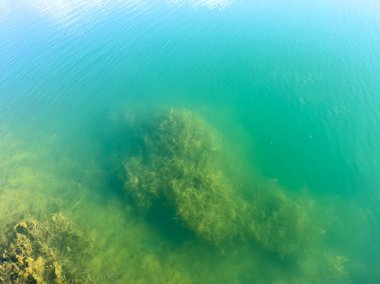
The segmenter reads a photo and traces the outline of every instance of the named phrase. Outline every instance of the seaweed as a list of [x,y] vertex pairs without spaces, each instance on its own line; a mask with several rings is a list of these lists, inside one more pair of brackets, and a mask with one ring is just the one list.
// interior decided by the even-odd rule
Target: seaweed
[[239,217],[237,210],[238,200],[234,196],[231,185],[224,175],[218,161],[220,157],[218,151],[217,136],[211,127],[204,121],[190,111],[171,109],[166,112],[157,116],[133,129],[140,144],[139,152],[127,161],[124,166],[127,176],[125,187],[132,196],[138,206],[146,210],[156,206],[162,206],[174,212],[176,220],[201,238],[218,245],[236,237],[237,227]]
[[323,235],[324,230],[313,220],[311,220],[312,214],[312,204],[306,199],[301,199],[291,198],[279,185],[272,181],[267,184],[266,191],[256,195],[247,208],[247,215],[245,223],[248,236],[255,240],[264,248],[277,254],[282,258],[298,253],[302,253],[313,245],[316,239],[320,239]]
[[91,248],[91,239],[78,229],[74,228],[73,224],[61,213],[57,213],[47,220],[38,220],[31,217],[27,219],[18,221],[13,227],[9,224],[0,229],[4,230],[0,242],[0,282],[5,283],[69,283],[86,280],[88,276],[82,260],[78,262],[79,258],[89,257]]
[[313,227],[309,221],[307,207],[286,196],[284,192],[279,186],[268,183],[266,190],[257,191],[252,201],[243,199],[239,194],[237,187],[231,180],[231,173],[226,173],[224,165],[230,163],[222,152],[223,146],[217,132],[199,116],[187,110],[173,108],[143,121],[142,125],[134,124],[131,130],[134,134],[140,146],[134,155],[129,158],[124,166],[126,174],[125,190],[130,193],[138,207],[147,210],[159,206],[171,209],[176,220],[201,238],[217,246],[224,247],[231,241],[242,240],[249,241],[253,240],[265,249],[273,251],[283,257],[292,253],[297,250],[303,241],[308,239],[315,232]]
[[[10,135],[3,136],[0,169],[0,282],[13,283],[210,283],[348,283],[347,260],[340,251],[333,251],[324,241],[326,217],[316,212],[310,195],[293,194],[276,181],[261,180],[258,172],[253,172],[249,165],[241,165],[241,156],[231,154],[231,146],[216,128],[195,112],[184,109],[165,109],[132,116],[126,127],[125,121],[118,121],[116,135],[106,138],[113,143],[102,162],[96,161],[96,152],[77,162],[69,152],[54,151],[65,143],[40,147],[22,143]],[[64,212],[75,218],[80,230],[61,213],[50,215],[55,212]],[[120,173],[123,178],[116,183],[108,183],[108,178],[118,179]],[[244,177],[235,172],[241,169],[247,173]],[[96,230],[96,242],[93,235],[86,232]],[[127,193],[128,198],[123,198],[119,192]],[[109,164],[102,164],[107,159],[111,160]],[[173,238],[168,235],[184,234]],[[327,208],[323,201],[323,211]]]
[[[293,196],[275,180],[255,180],[243,181],[239,184],[250,185],[249,190],[236,184],[236,177],[233,172],[229,171],[238,160],[230,160],[230,156],[223,152],[225,143],[216,130],[198,115],[187,109],[170,109],[140,117],[135,117],[129,128],[129,143],[133,146],[124,162],[125,180],[124,187],[138,209],[144,212],[153,212],[156,217],[158,212],[167,211],[165,216],[160,215],[160,219],[165,217],[172,221],[173,226],[182,226],[213,247],[220,248],[222,253],[232,253],[239,247],[243,246],[260,258],[279,267],[287,267],[303,273],[298,279],[319,276],[307,263],[329,272],[330,278],[341,279],[345,278],[344,259],[332,255],[327,262],[324,256],[325,252],[315,252],[314,248],[321,244],[326,230],[316,218],[312,200],[307,196]],[[242,196],[243,191],[252,194]],[[313,252],[315,260],[309,258]],[[266,267],[263,260],[261,267]]]

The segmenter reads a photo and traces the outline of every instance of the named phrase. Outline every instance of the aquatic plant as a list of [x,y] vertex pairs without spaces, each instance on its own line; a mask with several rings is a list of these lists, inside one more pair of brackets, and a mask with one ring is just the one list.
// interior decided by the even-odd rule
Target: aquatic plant
[[254,239],[266,249],[275,252],[282,257],[295,253],[299,253],[311,246],[314,240],[322,236],[323,230],[310,220],[312,206],[305,200],[297,200],[286,195],[284,190],[278,185],[272,183],[267,186],[266,192],[257,193],[247,209],[247,217],[249,217],[246,222],[248,235]]
[[14,225],[10,224],[1,228],[0,249],[0,282],[5,283],[69,283],[76,281],[84,280],[87,276],[82,262],[77,262],[79,257],[82,258],[88,256],[91,248],[90,238],[74,227],[70,221],[62,214],[58,213],[53,215],[50,219],[41,221],[31,218],[21,220]]
[[239,229],[239,216],[238,212],[239,200],[234,194],[231,186],[222,171],[216,133],[206,122],[192,112],[185,110],[170,109],[133,129],[140,143],[138,153],[127,161],[124,166],[127,176],[125,187],[138,205],[142,208],[147,209],[158,206],[162,206],[174,212],[176,220],[203,239],[219,245],[238,236]]
[[347,279],[348,275],[345,267],[348,260],[346,257],[342,256],[335,256],[327,255],[325,257],[327,265],[327,271],[325,271],[326,275],[332,280],[343,279]]
[[[277,182],[263,181],[246,174],[249,180],[238,180],[242,177],[232,171],[240,161],[240,156],[233,157],[215,129],[196,113],[180,109],[166,109],[139,116],[134,114],[125,129],[125,123],[118,124],[117,142],[124,147],[110,149],[119,163],[115,168],[94,159],[96,152],[76,164],[72,157],[55,151],[62,142],[44,147],[22,143],[11,135],[3,135],[0,156],[0,256],[2,268],[0,282],[9,283],[9,273],[19,282],[55,283],[72,281],[102,283],[347,283],[346,260],[339,251],[332,252],[323,241],[323,227],[315,220],[313,204],[309,196],[293,195]],[[123,174],[124,188],[120,186],[132,199],[124,199],[113,192],[103,179],[109,176],[109,172]],[[178,232],[187,234],[179,242],[168,237]],[[80,230],[65,217],[57,212],[66,212],[80,226]],[[106,193],[100,202],[94,201],[99,192]],[[10,262],[17,254],[22,261]],[[104,189],[99,191],[99,181],[105,183]],[[95,235],[88,236],[85,231],[96,231]],[[83,197],[86,192],[91,194],[91,198]],[[248,167],[243,169],[249,174],[252,170]],[[16,251],[18,243],[24,250]],[[56,229],[61,233],[54,238]],[[167,225],[175,227],[172,231]]]
[[169,216],[204,240],[223,248],[231,241],[242,240],[256,243],[264,249],[275,253],[282,258],[306,251],[313,241],[322,235],[323,230],[310,220],[312,206],[306,199],[298,200],[286,194],[284,189],[275,181],[266,182],[261,189],[255,188],[251,199],[243,199],[229,177],[232,173],[226,173],[224,164],[229,162],[222,153],[223,147],[217,132],[199,116],[187,110],[179,109],[170,109],[143,119],[139,125],[135,119],[131,131],[134,138],[135,152],[124,164],[126,175],[125,188],[140,209],[147,211],[154,209],[168,210]]

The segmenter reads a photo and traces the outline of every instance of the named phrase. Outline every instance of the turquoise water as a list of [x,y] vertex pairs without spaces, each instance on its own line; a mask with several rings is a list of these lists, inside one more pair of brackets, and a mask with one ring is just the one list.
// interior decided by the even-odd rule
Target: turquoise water
[[[195,283],[325,283],[325,279],[318,279],[320,263],[327,262],[325,254],[344,258],[345,269],[340,276],[329,278],[328,283],[380,283],[380,210],[378,205],[380,200],[380,130],[379,126],[380,114],[380,5],[375,1],[235,1],[231,0],[125,1],[13,1],[1,0],[0,5],[0,128],[1,172],[0,189],[5,190],[26,172],[27,178],[21,184],[28,190],[61,199],[57,209],[66,213],[81,226],[94,231],[100,246],[95,257],[89,263],[98,282],[187,282],[182,278],[175,278],[170,270],[174,268]],[[181,232],[154,225],[155,221],[133,212],[117,169],[126,161],[116,153],[128,145],[123,119],[141,112],[151,113],[160,108],[186,108],[199,115],[215,128],[224,141],[226,154],[233,157],[231,167],[237,169],[242,184],[264,184],[272,179],[288,195],[314,204],[317,223],[322,223],[326,231],[325,236],[310,248],[309,257],[281,261],[273,259],[270,253],[256,251],[236,241],[231,250],[224,253],[188,236],[182,241]],[[100,270],[109,270],[112,278],[100,280]],[[146,268],[141,268],[147,256],[155,260]],[[293,262],[309,268],[302,270],[292,266]],[[244,194],[250,194],[251,187],[242,186]],[[39,196],[32,204],[43,203]],[[27,158],[17,158],[28,152]]]

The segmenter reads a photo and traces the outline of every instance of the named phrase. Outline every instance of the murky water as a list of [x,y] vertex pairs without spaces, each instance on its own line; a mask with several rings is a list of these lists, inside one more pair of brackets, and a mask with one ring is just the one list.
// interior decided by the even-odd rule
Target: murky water
[[[7,249],[10,236],[39,240],[52,248],[53,254],[34,244],[31,251],[23,251],[34,261],[19,260],[18,266],[30,272],[23,282],[48,273],[58,283],[62,268],[65,280],[101,283],[380,283],[380,249],[380,178],[377,172],[380,167],[380,96],[380,27],[379,4],[375,1],[311,1],[235,1],[231,0],[147,1],[90,1],[0,0],[0,230],[3,236],[0,249],[12,255]],[[9,262],[12,256],[0,258],[0,279],[5,281]],[[57,224],[69,231],[58,241],[54,236]],[[50,255],[43,261],[37,257]]]

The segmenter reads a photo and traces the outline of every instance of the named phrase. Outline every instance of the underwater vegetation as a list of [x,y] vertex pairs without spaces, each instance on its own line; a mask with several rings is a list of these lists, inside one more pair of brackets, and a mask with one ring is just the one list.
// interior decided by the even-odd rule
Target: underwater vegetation
[[277,186],[270,182],[264,190],[257,190],[249,200],[242,198],[239,194],[237,186],[234,186],[223,164],[229,162],[224,159],[222,142],[215,130],[196,114],[184,109],[176,109],[172,108],[146,120],[140,125],[134,124],[132,130],[139,145],[135,155],[130,157],[124,165],[126,176],[125,188],[133,198],[139,208],[146,210],[158,207],[167,209],[175,220],[202,239],[207,241],[218,247],[227,247],[229,242],[238,240],[258,243],[262,248],[272,251],[282,257],[286,256],[298,250],[305,242],[315,238],[322,229],[317,228],[310,222],[308,214],[309,206],[290,198]]
[[78,258],[84,258],[89,254],[91,246],[90,239],[72,225],[72,224],[63,214],[59,213],[53,215],[50,219],[41,221],[31,218],[21,220],[14,225],[10,224],[1,228],[0,249],[0,283],[71,283],[75,281],[85,280],[87,276],[82,262],[78,262]]
[[299,255],[304,253],[319,240],[323,237],[325,229],[313,218],[313,205],[311,201],[287,195],[284,189],[279,186],[276,181],[271,181],[266,184],[265,192],[260,192],[254,195],[244,213],[247,219],[244,224],[247,229],[247,234],[257,241],[264,248],[277,254],[282,258],[293,255]]
[[207,241],[220,245],[231,239],[238,237],[239,217],[238,210],[239,202],[235,197],[231,186],[223,174],[220,167],[216,138],[213,130],[202,120],[189,111],[171,109],[167,112],[151,119],[147,125],[141,125],[134,129],[137,135],[141,134],[140,140],[141,144],[138,155],[130,158],[124,165],[127,176],[125,187],[132,196],[138,206],[144,210],[148,210],[153,207],[159,207],[165,209],[174,214],[178,222]]
[[[135,117],[128,127],[130,135],[128,142],[133,150],[128,152],[129,156],[124,159],[124,188],[133,201],[137,210],[144,213],[165,211],[166,215],[159,218],[167,218],[172,226],[184,227],[200,240],[212,245],[223,254],[235,253],[237,247],[244,247],[252,254],[248,257],[256,260],[254,265],[261,267],[264,271],[273,270],[275,266],[287,270],[292,269],[296,271],[289,281],[311,283],[343,283],[349,280],[345,267],[347,259],[326,249],[316,249],[323,246],[327,225],[316,217],[324,215],[317,211],[311,198],[300,195],[296,196],[289,193],[274,180],[264,181],[252,180],[240,183],[251,187],[243,190],[236,182],[236,176],[227,165],[237,163],[223,153],[225,143],[218,132],[200,116],[188,110],[171,108],[150,114],[139,119]],[[275,271],[270,278],[257,272],[248,277],[245,282],[258,282],[283,283],[286,272]],[[251,193],[243,196],[242,191]],[[318,274],[323,271],[323,276]]]
[[[323,221],[315,218],[317,207],[310,196],[294,195],[276,181],[238,180],[242,176],[232,170],[239,161],[239,156],[233,157],[226,152],[228,142],[217,129],[196,112],[176,108],[150,111],[146,113],[134,112],[130,119],[116,126],[118,148],[107,144],[111,151],[101,154],[113,161],[106,164],[90,146],[89,152],[77,159],[78,153],[70,155],[70,149],[77,146],[78,141],[74,139],[72,146],[58,137],[44,137],[44,144],[38,147],[26,143],[12,135],[10,130],[4,131],[0,143],[0,282],[11,283],[262,283],[346,283],[349,279],[347,265],[351,262],[338,251],[329,249],[323,241],[330,230]],[[120,181],[108,183],[112,174]],[[86,145],[94,144],[94,137],[89,137]],[[108,142],[114,140],[114,136],[107,136]],[[66,145],[69,151],[61,151]]]
[[[9,130],[0,129],[4,134],[0,142],[0,173],[0,207],[1,211],[0,220],[0,283],[80,283],[91,278],[86,269],[88,259],[91,258],[93,238],[92,234],[87,233],[80,229],[66,215],[61,212],[65,207],[66,202],[71,203],[72,199],[66,196],[65,200],[61,197],[68,192],[62,191],[61,178],[55,176],[43,166],[39,166],[45,151],[30,148],[17,137],[11,135]],[[70,182],[65,182],[65,186],[70,186]]]

